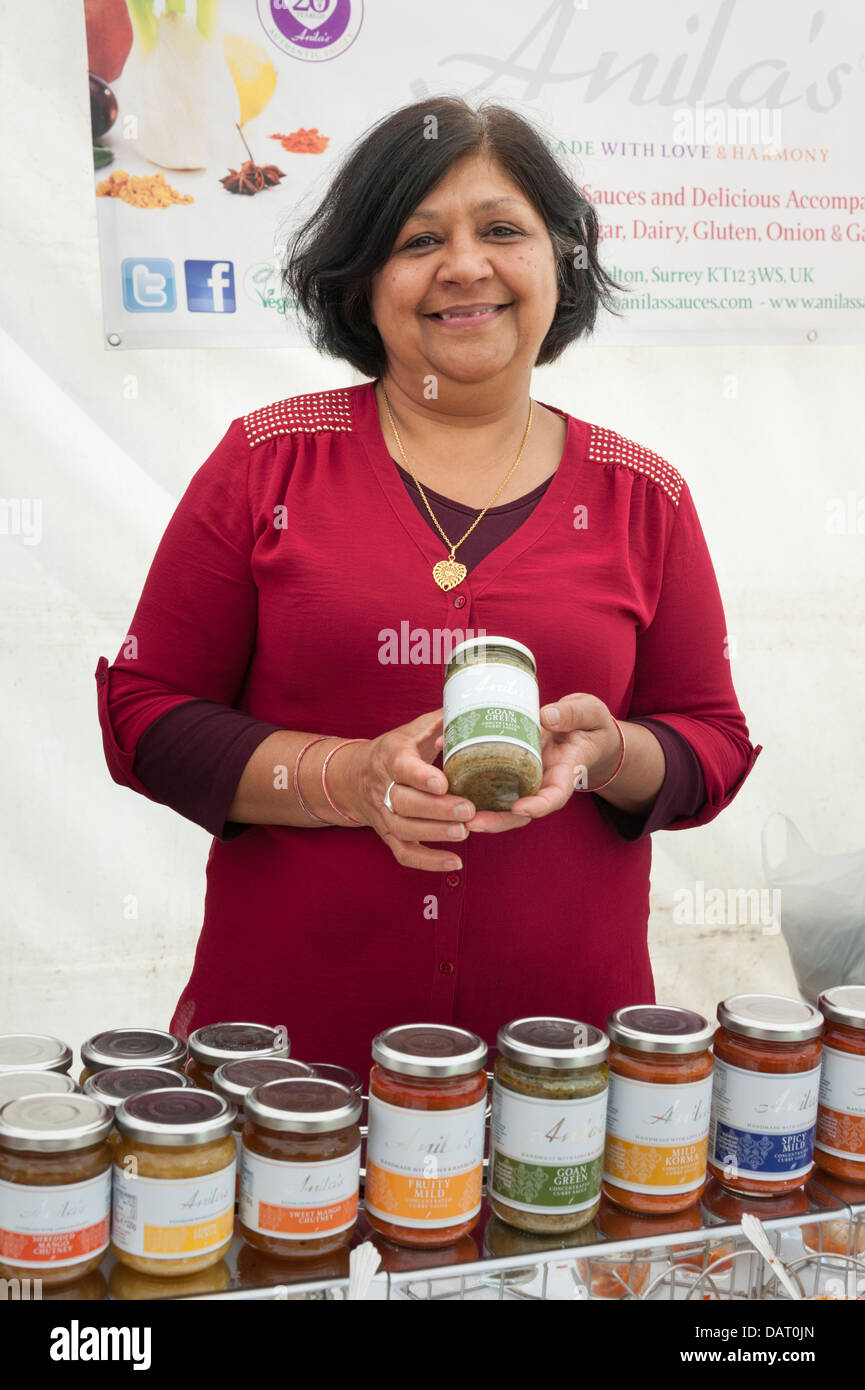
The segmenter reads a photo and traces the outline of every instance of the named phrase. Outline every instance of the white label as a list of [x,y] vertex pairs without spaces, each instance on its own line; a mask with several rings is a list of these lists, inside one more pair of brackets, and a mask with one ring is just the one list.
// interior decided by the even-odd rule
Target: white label
[[820,1066],[804,1072],[778,1074],[749,1071],[715,1059],[709,1157],[715,1166],[736,1171],[758,1181],[775,1181],[806,1177],[813,1166],[814,1132],[817,1118]]
[[486,1101],[485,1097],[471,1106],[441,1111],[421,1111],[391,1105],[372,1095],[369,1104],[365,1204],[368,1211],[386,1221],[403,1226],[423,1228],[448,1227],[469,1219],[480,1211]]
[[539,691],[536,679],[526,671],[505,663],[485,662],[462,667],[446,680],[443,696],[443,716],[445,761],[461,748],[480,742],[499,742],[518,744],[539,756],[540,740],[539,715]]
[[[865,1162],[865,1056],[843,1052],[824,1044],[822,1051],[817,1137],[815,1147],[819,1150],[841,1158]],[[846,1146],[840,1148],[839,1141]]]
[[86,1261],[108,1249],[111,1202],[111,1170],[109,1165],[104,1172],[82,1182],[57,1186],[19,1185],[0,1179],[0,1258],[5,1262],[34,1269],[72,1266]]
[[712,1073],[698,1081],[674,1085],[647,1083],[626,1077],[610,1071],[606,1142],[603,1179],[616,1186],[632,1192],[665,1195],[696,1190],[704,1184],[712,1089]]
[[492,1194],[517,1209],[544,1214],[567,1214],[591,1207],[599,1196],[601,1172],[600,1159],[604,1149],[607,1089],[589,1097],[560,1100],[522,1096],[496,1083],[493,1090],[488,1188]]
[[239,1218],[243,1225],[252,1230],[288,1239],[314,1239],[349,1230],[357,1220],[360,1156],[360,1146],[349,1154],[336,1159],[304,1164],[297,1162],[271,1159],[251,1151],[244,1145],[242,1149]]
[[234,1159],[228,1166],[206,1175],[184,1179],[156,1179],[132,1175],[116,1165],[114,1169],[112,1240],[117,1247],[129,1253],[153,1259],[171,1260],[211,1252],[219,1248],[231,1237],[233,1230],[237,1164]]

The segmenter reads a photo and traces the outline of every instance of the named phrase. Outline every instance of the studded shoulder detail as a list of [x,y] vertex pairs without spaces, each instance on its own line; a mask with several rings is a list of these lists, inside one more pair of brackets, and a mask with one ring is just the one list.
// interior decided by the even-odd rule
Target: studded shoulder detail
[[615,467],[626,467],[645,475],[664,490],[677,507],[679,502],[683,479],[676,469],[659,455],[609,429],[591,424],[587,457],[595,462]]
[[352,424],[348,387],[289,397],[251,412],[242,418],[247,439],[251,448],[267,439],[290,433],[315,433],[327,431],[352,431]]

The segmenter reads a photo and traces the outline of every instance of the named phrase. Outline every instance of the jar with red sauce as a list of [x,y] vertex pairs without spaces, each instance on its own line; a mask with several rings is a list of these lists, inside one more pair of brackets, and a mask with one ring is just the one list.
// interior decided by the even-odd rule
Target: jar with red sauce
[[409,1246],[452,1245],[476,1226],[481,1207],[487,1079],[484,1068],[488,1047],[475,1033],[445,1024],[416,1024],[391,1028],[378,1035],[372,1043],[373,1066],[370,1074],[369,1125],[367,1144],[365,1204],[369,1225],[394,1243]]
[[273,1080],[285,1080],[312,1075],[312,1069],[304,1063],[284,1057],[255,1056],[224,1063],[214,1071],[211,1081],[213,1091],[235,1105],[237,1111],[234,1134],[237,1154],[236,1195],[239,1200],[240,1191],[242,1133],[245,1122],[244,1105],[246,1097],[255,1087]]
[[823,1016],[815,1006],[798,999],[766,994],[742,994],[729,997],[718,1005],[719,1028],[715,1037],[715,1063],[708,1161],[709,1173],[733,1191],[769,1195],[787,1192],[802,1185],[812,1170],[820,1075]]
[[357,1224],[360,1157],[360,1099],[344,1086],[307,1076],[294,1079],[269,1081],[253,1088],[245,1097],[245,1122],[242,1134],[238,1232],[249,1244],[269,1255],[320,1258],[349,1244]]
[[706,1162],[713,1065],[710,1047],[714,1029],[699,1013],[673,1006],[643,1005],[619,1009],[608,1018],[607,1029],[611,1042],[607,1126],[602,1189],[616,1204],[633,1212],[661,1215],[680,1211],[696,1203],[706,1183]]
[[231,1061],[253,1057],[271,1056],[288,1057],[290,1053],[290,1040],[283,1029],[249,1022],[223,1022],[201,1026],[189,1036],[189,1060],[186,1065],[186,1074],[192,1078],[195,1085],[206,1090],[213,1090],[213,1075],[217,1068]]
[[824,992],[817,1003],[827,1023],[823,1037],[822,1064],[814,1160],[820,1169],[847,1181],[865,1183],[865,986],[837,986]]

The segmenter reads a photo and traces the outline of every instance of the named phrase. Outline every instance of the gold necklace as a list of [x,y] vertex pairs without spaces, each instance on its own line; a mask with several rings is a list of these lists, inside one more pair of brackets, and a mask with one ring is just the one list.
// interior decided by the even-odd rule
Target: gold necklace
[[465,578],[468,572],[466,566],[455,560],[455,551],[468,537],[501,493],[521,460],[527,441],[532,420],[533,402],[530,396],[528,420],[517,458],[493,496],[460,540],[452,544],[440,525],[432,509],[420,483],[405,453],[390,406],[385,386],[382,381],[382,389],[389,421],[405,464],[417,487],[428,512],[436,528],[449,549],[449,556],[435,565],[432,572],[436,582],[445,593],[458,586]]

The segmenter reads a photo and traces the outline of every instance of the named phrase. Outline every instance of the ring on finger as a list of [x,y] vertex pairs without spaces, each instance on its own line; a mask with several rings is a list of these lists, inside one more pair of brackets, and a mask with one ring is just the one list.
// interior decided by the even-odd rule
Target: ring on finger
[[385,794],[383,804],[391,813],[396,814],[395,809],[392,805],[390,795],[391,790],[396,784],[395,780],[392,780],[389,785]]

